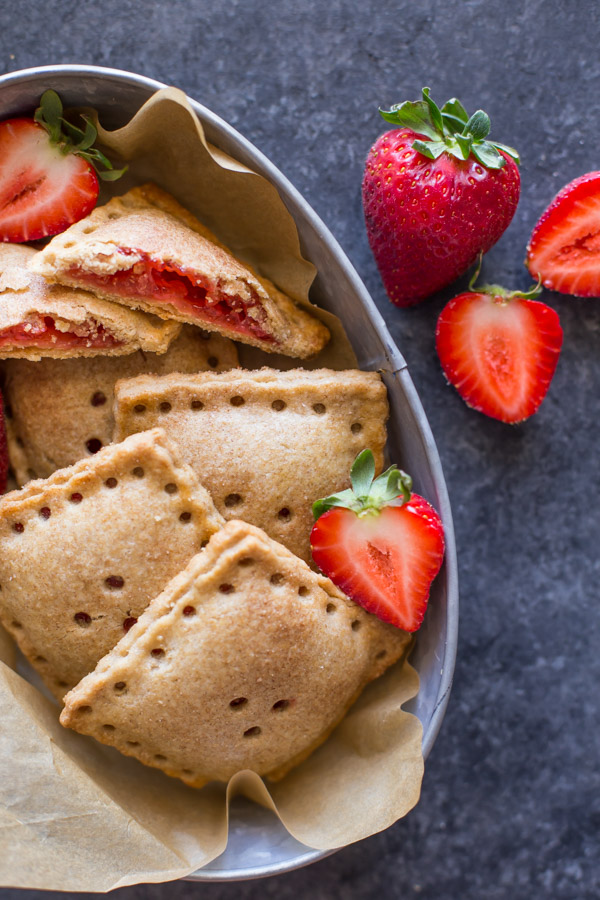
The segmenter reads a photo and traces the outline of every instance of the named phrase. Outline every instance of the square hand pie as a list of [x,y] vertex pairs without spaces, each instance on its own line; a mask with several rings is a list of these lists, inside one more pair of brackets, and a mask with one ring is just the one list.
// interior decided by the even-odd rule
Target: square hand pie
[[311,562],[309,538],[313,522],[312,502],[350,485],[349,473],[355,456],[368,446],[373,451],[378,471],[382,469],[388,409],[386,391],[379,375],[373,372],[294,369],[286,372],[265,368],[253,371],[238,369],[223,374],[201,373],[193,375],[140,376],[115,385],[115,440],[159,424],[180,448],[184,460],[190,464],[226,519],[238,518],[258,526],[305,561]]
[[210,334],[187,324],[163,355],[146,354],[140,350],[127,356],[61,360],[44,359],[39,362],[24,360],[7,360],[3,367],[5,378],[5,400],[13,418],[7,418],[8,445],[11,463],[18,484],[22,485],[31,479],[48,477],[57,469],[72,465],[79,459],[88,457],[111,442],[114,427],[113,408],[113,392],[117,380],[149,372],[160,374],[171,372],[190,373],[208,369],[216,371],[229,369],[237,365],[237,351],[233,342],[216,334]]
[[400,657],[409,646],[410,636],[372,616],[343,595],[335,586],[257,528],[231,520],[148,607],[136,625],[67,697],[60,722],[197,787],[213,779],[225,781],[244,768],[277,780],[324,741],[366,685]]
[[154,185],[148,184],[134,189],[96,209],[89,216],[53,238],[32,264],[32,269],[49,280],[90,290],[100,297],[167,318],[198,325],[268,351],[304,358],[316,354],[329,341],[329,331],[322,323],[293,302],[270,282],[257,276],[252,269],[238,261],[218,239],[171,196]]
[[163,354],[180,329],[176,322],[168,322],[103,300],[86,291],[59,286],[50,286],[40,275],[34,275],[27,266],[39,254],[30,246],[0,243],[0,358],[22,358],[38,360],[44,357],[61,358],[106,355],[114,356],[128,354],[140,349]]
[[98,660],[112,648],[143,611],[150,600],[181,570],[223,521],[189,467],[180,464],[175,452],[159,428],[103,449],[96,456],[59,471],[46,481],[32,481],[23,489],[5,495],[0,502],[0,620],[58,698],[95,667]]

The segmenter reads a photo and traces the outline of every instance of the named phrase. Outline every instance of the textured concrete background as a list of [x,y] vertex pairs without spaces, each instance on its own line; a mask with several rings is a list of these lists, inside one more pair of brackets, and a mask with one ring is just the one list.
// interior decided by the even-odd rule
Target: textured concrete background
[[[469,410],[443,380],[434,351],[434,323],[449,291],[410,311],[397,310],[387,302],[365,236],[359,196],[363,157],[383,126],[376,107],[417,96],[425,83],[439,102],[457,94],[470,112],[481,105],[492,116],[492,136],[522,151],[522,198],[514,222],[484,262],[485,278],[523,288],[530,282],[522,264],[530,229],[557,190],[572,178],[597,167],[600,112],[599,20],[596,0],[503,0],[421,0],[420,4],[388,0],[283,0],[210,3],[206,0],[164,2],[25,0],[0,5],[0,70],[7,71],[49,63],[88,63],[132,70],[177,85],[229,121],[274,161],[301,191],[339,239],[373,295],[408,363],[438,443],[454,511],[461,581],[461,629],[455,685],[446,720],[427,767],[421,802],[416,810],[390,830],[301,871],[260,882],[231,885],[174,884],[121,890],[120,900],[267,898],[420,898],[424,900],[585,900],[599,897],[598,838],[600,819],[598,765],[598,586],[599,390],[600,301],[545,295],[559,312],[565,335],[564,350],[547,400],[533,420],[512,429]],[[4,891],[0,897],[30,899],[38,893]]]

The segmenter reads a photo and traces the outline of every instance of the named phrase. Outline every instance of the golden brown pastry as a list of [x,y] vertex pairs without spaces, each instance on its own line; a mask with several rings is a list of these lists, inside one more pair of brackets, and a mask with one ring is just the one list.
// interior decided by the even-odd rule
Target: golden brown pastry
[[21,358],[36,360],[46,357],[58,359],[104,355],[121,356],[140,349],[163,354],[181,327],[175,322],[169,322],[100,299],[87,291],[49,285],[41,276],[33,274],[27,265],[39,255],[33,248],[23,245],[0,243],[0,358]]
[[113,408],[113,394],[116,381],[146,372],[161,374],[171,372],[189,373],[204,370],[222,371],[237,365],[237,352],[234,344],[226,338],[186,325],[164,355],[150,354],[139,351],[128,356],[61,360],[43,359],[39,362],[24,360],[7,360],[2,367],[5,375],[4,396],[11,415],[6,424],[11,465],[18,484],[22,485],[31,479],[48,477],[57,469],[72,465],[79,459],[88,457],[111,442],[114,427]]
[[268,351],[304,358],[315,354],[329,341],[329,332],[321,322],[299,307],[270,282],[239,261],[190,213],[178,204],[173,197],[154,185],[146,184],[110,201],[53,239],[31,264],[34,271],[49,280],[86,289],[107,300],[155,314],[164,318],[194,324]]
[[309,537],[313,521],[312,504],[317,499],[350,486],[349,474],[354,457],[366,447],[372,448],[378,472],[383,468],[383,451],[386,438],[385,423],[388,412],[386,390],[377,372],[294,369],[286,372],[265,368],[253,371],[236,369],[220,374],[142,376],[117,383],[115,391],[115,440],[159,424],[180,448],[184,460],[190,464],[226,519],[238,518],[255,524],[307,562],[311,560]]
[[132,629],[79,685],[66,696],[61,723],[198,787],[213,779],[225,781],[242,768],[278,779],[322,743],[366,685],[400,657],[410,643],[410,636],[366,613],[328,581],[258,529],[238,521],[230,521],[149,606]]
[[188,561],[223,523],[206,491],[200,486],[192,470],[179,462],[176,453],[159,428],[111,446],[68,469],[59,470],[47,481],[32,481],[24,489],[4,495],[0,503],[0,620],[58,698],[91,670],[142,613],[147,604]]

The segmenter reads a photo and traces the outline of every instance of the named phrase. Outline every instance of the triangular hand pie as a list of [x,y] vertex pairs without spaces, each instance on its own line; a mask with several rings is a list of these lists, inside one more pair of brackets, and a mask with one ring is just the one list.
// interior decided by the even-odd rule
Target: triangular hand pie
[[95,457],[59,471],[46,481],[32,481],[23,489],[5,495],[0,502],[0,620],[51,689],[59,697],[89,672],[142,613],[148,603],[189,560],[223,521],[189,467],[181,464],[160,428],[103,449]]
[[382,469],[388,409],[385,386],[376,372],[294,369],[285,372],[266,368],[253,371],[237,369],[221,374],[142,376],[117,383],[115,390],[115,440],[159,424],[178,445],[185,461],[190,464],[226,519],[239,518],[258,526],[306,561],[311,561],[309,537],[313,521],[312,502],[350,485],[349,474],[353,459],[368,446],[374,453],[378,471]]
[[66,698],[61,723],[198,787],[213,779],[224,781],[243,768],[277,779],[322,743],[369,681],[378,676],[408,648],[410,636],[366,613],[333,585],[256,528],[241,522],[229,522],[150,605],[130,632]]
[[128,354],[140,349],[163,354],[180,329],[177,324],[102,300],[87,291],[51,285],[28,268],[28,264],[39,255],[34,249],[23,245],[0,243],[0,358],[22,358],[37,360],[43,357],[62,358],[105,355],[111,356]]
[[167,318],[198,325],[268,351],[304,358],[315,354],[329,341],[329,332],[322,323],[298,306],[270,282],[257,276],[250,268],[239,261],[193,216],[176,202],[175,198],[150,183],[131,190],[121,197],[114,198],[63,233],[53,238],[32,264],[32,268],[49,280],[90,290],[100,297]]
[[234,343],[216,334],[210,334],[192,326],[184,326],[165,354],[148,354],[141,351],[126,356],[60,360],[46,359],[36,362],[25,360],[8,360],[3,364],[5,401],[12,418],[7,418],[8,441],[11,464],[18,484],[22,485],[31,479],[48,477],[57,469],[71,465],[81,458],[88,457],[111,442],[114,427],[113,408],[113,392],[117,380],[148,372],[159,374],[174,372],[190,373],[205,370],[221,371],[237,366],[237,352]]

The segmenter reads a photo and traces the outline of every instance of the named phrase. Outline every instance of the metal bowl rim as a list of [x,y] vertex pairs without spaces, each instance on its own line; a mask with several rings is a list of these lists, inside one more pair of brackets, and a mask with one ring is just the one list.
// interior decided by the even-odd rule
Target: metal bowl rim
[[[256,161],[258,167],[266,172],[280,194],[291,198],[343,269],[356,295],[367,309],[369,317],[385,348],[390,360],[394,365],[393,374],[398,374],[404,390],[409,394],[415,417],[426,443],[433,479],[439,493],[441,514],[443,519],[446,544],[445,564],[447,587],[446,639],[443,651],[442,676],[435,706],[426,731],[423,736],[423,756],[427,759],[439,732],[449,699],[456,659],[458,635],[458,575],[454,531],[448,494],[439,456],[432,432],[404,360],[395,344],[379,311],[342,247],[324,223],[296,188],[267,157],[233,127],[206,107],[187,95],[190,104],[202,122],[209,122],[218,131],[226,133],[234,143],[243,147],[246,154]],[[125,70],[88,65],[66,64],[35,67],[14,71],[0,76],[0,88],[8,84],[32,80],[53,73],[91,76],[125,82],[156,91],[170,86],[157,80]],[[211,872],[200,869],[186,880],[215,882],[249,880],[292,871],[331,855],[334,851],[310,850],[287,863]]]

